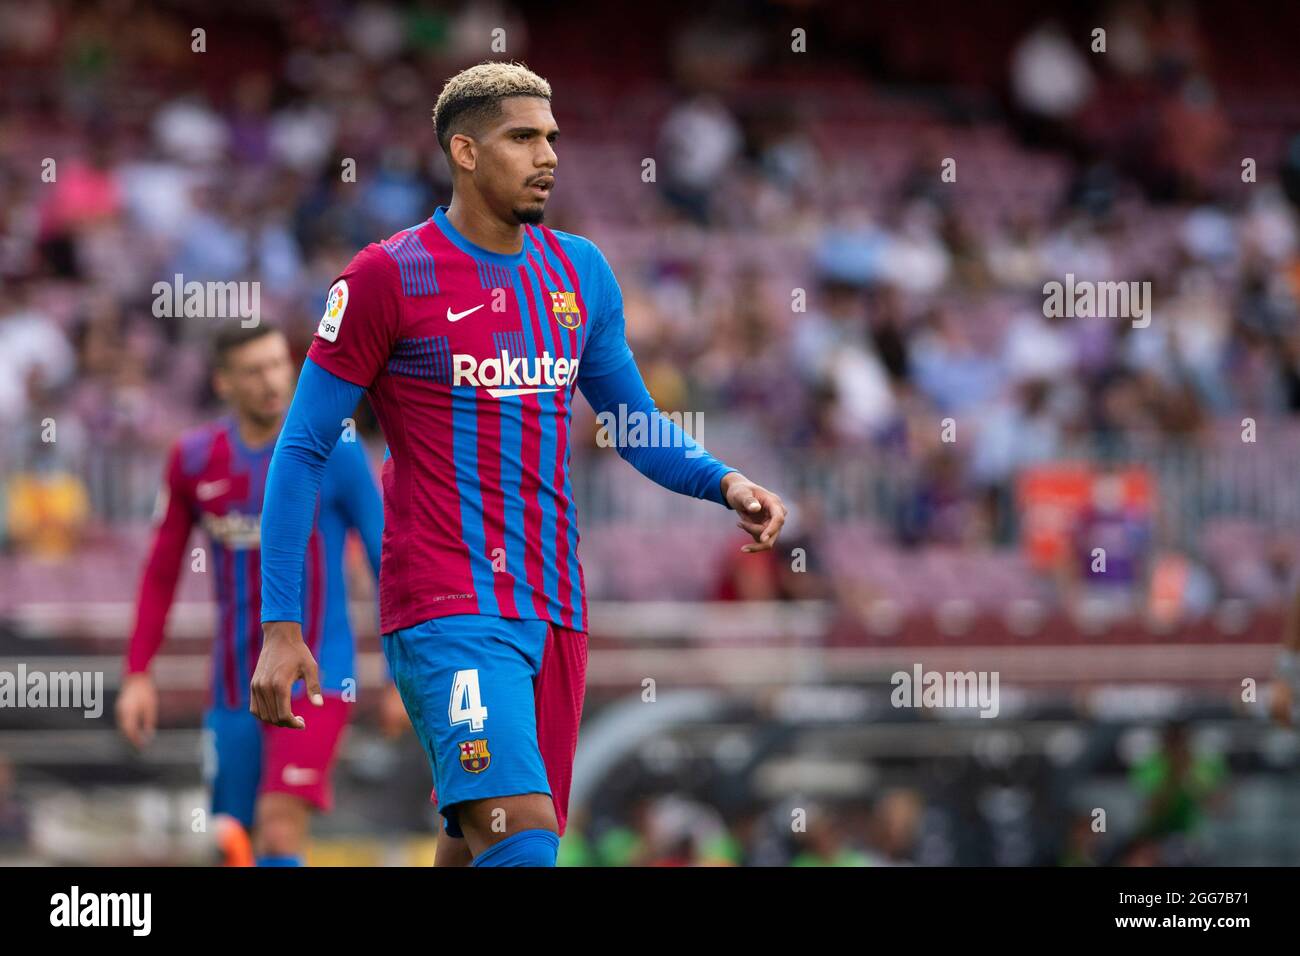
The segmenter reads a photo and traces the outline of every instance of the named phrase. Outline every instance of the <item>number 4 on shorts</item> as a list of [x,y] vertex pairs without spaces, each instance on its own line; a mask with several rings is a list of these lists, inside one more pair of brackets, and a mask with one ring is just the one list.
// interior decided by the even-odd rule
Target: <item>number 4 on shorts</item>
[[482,731],[489,711],[481,703],[478,673],[478,669],[458,670],[454,676],[449,705],[449,721],[452,726],[468,722],[471,730]]

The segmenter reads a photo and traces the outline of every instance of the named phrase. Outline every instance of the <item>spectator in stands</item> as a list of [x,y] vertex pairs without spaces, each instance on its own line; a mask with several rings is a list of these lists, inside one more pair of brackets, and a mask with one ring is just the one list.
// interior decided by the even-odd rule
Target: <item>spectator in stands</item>
[[6,519],[6,539],[11,548],[28,557],[52,561],[69,557],[81,541],[91,515],[86,488],[78,476],[59,464],[55,442],[34,445],[37,450],[29,468],[12,476],[5,489]]
[[1048,20],[1024,36],[1013,51],[1011,61],[1011,84],[1016,103],[1030,121],[1035,141],[1052,143],[1066,135],[1071,120],[1084,107],[1096,84],[1087,61],[1058,22]]
[[740,152],[742,141],[740,126],[724,103],[714,95],[702,93],[681,102],[669,113],[659,132],[659,153],[663,158],[659,174],[664,187],[662,194],[672,208],[700,226],[707,226],[715,214],[711,202],[712,194]]

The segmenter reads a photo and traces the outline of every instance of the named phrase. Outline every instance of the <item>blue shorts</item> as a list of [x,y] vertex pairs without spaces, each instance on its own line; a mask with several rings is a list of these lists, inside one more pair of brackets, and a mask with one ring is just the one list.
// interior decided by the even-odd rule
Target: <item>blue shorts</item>
[[[478,615],[452,615],[383,634],[384,650],[393,678],[433,771],[435,800],[450,836],[463,837],[455,806],[465,801],[532,793],[552,795],[562,834],[585,681],[586,635],[554,626],[543,620],[520,620]],[[544,721],[539,741],[539,713]]]

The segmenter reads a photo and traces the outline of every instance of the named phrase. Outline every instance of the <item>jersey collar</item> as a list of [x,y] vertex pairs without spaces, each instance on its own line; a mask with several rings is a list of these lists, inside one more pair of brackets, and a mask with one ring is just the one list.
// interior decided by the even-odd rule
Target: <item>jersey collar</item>
[[508,267],[522,264],[525,260],[527,241],[519,253],[511,255],[494,252],[483,248],[472,242],[459,233],[446,217],[446,206],[438,206],[431,220],[453,244],[463,252],[477,260]]

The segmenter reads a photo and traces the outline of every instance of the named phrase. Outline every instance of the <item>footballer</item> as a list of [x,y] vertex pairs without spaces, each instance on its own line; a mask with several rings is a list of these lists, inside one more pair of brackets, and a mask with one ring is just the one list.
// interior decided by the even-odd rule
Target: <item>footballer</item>
[[[317,664],[301,628],[301,570],[317,488],[344,419],[367,393],[391,452],[382,472],[384,508],[380,608],[384,650],[398,690],[432,768],[436,806],[443,819],[435,865],[554,866],[564,828],[585,684],[588,619],[570,474],[571,410],[578,389],[597,412],[658,414],[625,338],[622,293],[603,254],[590,240],[543,226],[546,204],[557,183],[556,127],[548,82],[519,64],[483,62],[448,80],[433,110],[434,129],[452,172],[452,198],[427,220],[360,251],[332,285],[271,465],[262,524],[263,649],[251,684],[252,713],[281,728],[300,723],[289,689],[297,679],[318,686]],[[780,498],[709,455],[687,435],[647,447],[618,447],[620,456],[664,488],[736,510],[750,552],[772,549],[787,514]],[[667,433],[679,427],[660,417]]]
[[337,441],[327,450],[319,506],[314,488],[307,531],[297,565],[306,644],[320,663],[321,704],[305,733],[260,724],[249,712],[248,689],[261,642],[259,539],[267,472],[293,387],[293,365],[286,336],[268,325],[224,329],[215,337],[213,386],[230,410],[216,421],[185,433],[171,449],[157,509],[159,521],[141,580],[135,626],[128,645],[125,679],[115,708],[120,732],[139,749],[147,745],[157,725],[158,697],[149,667],[165,636],[165,624],[182,566],[194,560],[186,545],[197,525],[207,536],[202,568],[211,579],[219,610],[211,663],[210,705],[204,721],[212,812],[235,819],[244,830],[230,844],[239,855],[252,833],[252,855],[259,866],[290,866],[302,863],[312,813],[332,806],[330,774],[349,709],[342,690],[355,674],[353,637],[347,615],[343,565],[344,545],[349,528],[358,530],[377,575],[383,510],[371,467],[359,443]]

